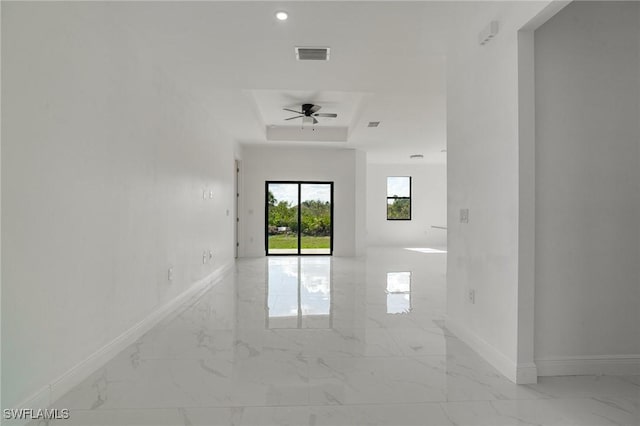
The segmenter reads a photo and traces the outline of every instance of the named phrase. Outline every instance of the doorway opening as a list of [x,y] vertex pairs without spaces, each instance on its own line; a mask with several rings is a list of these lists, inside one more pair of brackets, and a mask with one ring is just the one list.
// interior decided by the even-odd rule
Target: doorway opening
[[333,251],[333,182],[299,181],[266,181],[265,186],[265,250],[267,255],[331,255]]

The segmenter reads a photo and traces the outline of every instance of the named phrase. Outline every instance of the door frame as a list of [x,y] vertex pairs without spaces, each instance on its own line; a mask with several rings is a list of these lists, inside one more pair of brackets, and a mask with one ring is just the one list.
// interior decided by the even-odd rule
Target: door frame
[[[265,248],[265,252],[266,256],[333,256],[334,222],[334,181],[304,181],[282,180],[270,180],[265,182],[264,200],[265,212],[264,232]],[[330,215],[331,219],[330,224],[330,241],[329,254],[323,253],[301,253],[301,237],[302,233],[301,228],[301,218],[302,210],[298,206],[297,216],[298,226],[297,239],[298,237],[297,254],[285,253],[269,253],[268,210],[268,198],[267,196],[270,184],[294,184],[298,185],[298,204],[300,207],[301,201],[301,186],[305,184],[325,184],[330,186]]]
[[240,160],[236,159],[234,161],[234,209],[233,213],[234,227],[234,258],[239,258],[240,234],[239,224],[240,218]]

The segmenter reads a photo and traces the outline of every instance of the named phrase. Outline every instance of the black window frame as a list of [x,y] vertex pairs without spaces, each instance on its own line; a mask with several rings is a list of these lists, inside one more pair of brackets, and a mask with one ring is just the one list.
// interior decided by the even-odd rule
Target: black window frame
[[[408,221],[412,220],[412,176],[387,176],[386,187],[387,194],[386,201],[386,219],[389,221]],[[389,178],[409,178],[409,197],[389,196],[388,187],[389,183]],[[393,200],[396,201],[405,199],[409,201],[409,218],[389,218],[389,200]]]

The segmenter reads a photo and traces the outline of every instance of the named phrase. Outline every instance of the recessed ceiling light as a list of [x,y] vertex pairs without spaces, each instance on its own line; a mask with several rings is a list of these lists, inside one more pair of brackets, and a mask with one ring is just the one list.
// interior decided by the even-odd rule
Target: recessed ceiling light
[[423,159],[424,157],[424,155],[420,154],[412,154],[414,155],[410,155],[410,159]]
[[275,15],[278,20],[283,21],[287,20],[288,18],[288,13],[283,11],[277,11]]

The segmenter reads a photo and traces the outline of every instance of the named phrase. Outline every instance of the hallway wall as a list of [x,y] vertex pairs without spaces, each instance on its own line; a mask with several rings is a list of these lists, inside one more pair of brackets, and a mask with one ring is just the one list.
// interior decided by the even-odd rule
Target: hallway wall
[[[465,29],[456,33],[450,47],[447,65],[447,197],[448,252],[447,269],[447,324],[451,329],[511,380],[523,383],[536,381],[536,374],[532,350],[523,357],[518,348],[524,338],[533,341],[532,318],[525,325],[531,336],[524,336],[520,315],[527,310],[519,310],[520,232],[519,118],[518,31],[548,5],[544,2],[514,2],[502,8],[497,4],[492,7],[464,4],[469,18],[459,26]],[[480,46],[477,35],[494,20],[499,22],[499,33],[488,43]],[[461,222],[462,209],[468,209],[468,222]],[[474,298],[469,297],[469,291],[474,291]]]
[[[12,407],[33,395],[46,396],[53,382],[195,283],[232,262],[233,149],[231,141],[219,131],[206,110],[150,56],[143,40],[115,14],[108,4],[66,3],[2,3],[2,10],[2,328],[2,407]],[[214,259],[203,265],[203,251],[212,251]],[[173,266],[174,281],[168,281],[168,267]]]
[[358,151],[350,149],[294,148],[273,146],[267,147],[245,146],[242,155],[242,183],[241,194],[243,209],[240,216],[241,231],[240,249],[241,257],[265,256],[264,240],[265,234],[265,181],[275,180],[334,181],[334,255],[339,256],[358,256],[363,247],[364,230],[366,219],[365,210],[358,205],[363,203],[362,195],[367,190],[361,187],[364,183],[366,157]]
[[[440,226],[446,226],[446,164],[368,164],[367,169],[367,244],[377,246],[383,246],[446,247],[446,230],[432,228],[433,225]],[[412,176],[412,221],[387,221],[386,216],[387,176]]]
[[535,32],[536,81],[536,247],[535,354],[541,375],[630,372],[640,372],[640,184],[640,4],[636,2],[573,2]]

